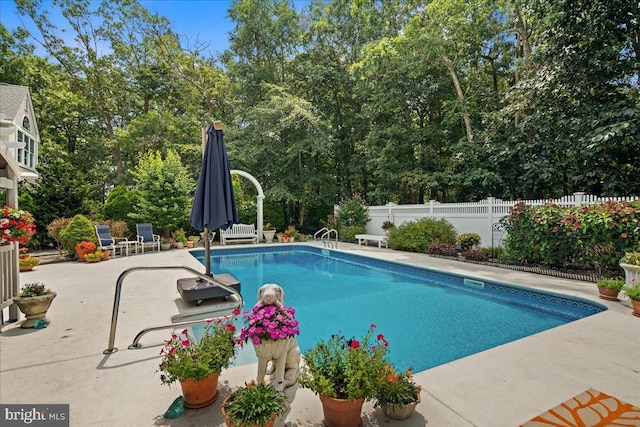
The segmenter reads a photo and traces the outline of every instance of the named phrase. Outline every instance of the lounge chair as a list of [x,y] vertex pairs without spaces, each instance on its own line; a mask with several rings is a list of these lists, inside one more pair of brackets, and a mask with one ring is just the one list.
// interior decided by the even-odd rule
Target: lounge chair
[[136,224],[137,236],[138,245],[141,247],[142,253],[144,253],[145,246],[150,246],[160,252],[160,236],[153,233],[152,225],[149,223],[144,223],[142,224]]
[[[116,256],[116,250],[119,249],[121,255],[123,247],[128,247],[125,245],[121,245],[117,244],[117,239],[112,236],[108,225],[95,225],[95,229],[98,240],[98,250],[102,251],[105,250],[110,250],[115,258]],[[126,241],[126,238],[122,238],[118,239]]]

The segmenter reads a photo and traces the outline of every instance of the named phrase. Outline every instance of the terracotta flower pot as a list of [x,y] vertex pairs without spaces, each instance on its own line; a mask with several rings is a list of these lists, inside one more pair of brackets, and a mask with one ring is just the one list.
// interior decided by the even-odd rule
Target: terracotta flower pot
[[194,243],[196,242],[189,240],[186,244],[187,248],[191,249],[194,248]]
[[364,398],[359,398],[353,401],[350,401],[346,399],[338,399],[319,395],[323,407],[324,419],[324,425],[327,427],[357,427],[363,424],[361,417],[362,406],[364,402]]
[[632,300],[633,313],[632,314],[637,317],[640,317],[640,301]]
[[181,383],[184,407],[192,409],[202,408],[211,404],[218,398],[218,385],[219,371],[201,381],[187,380]]
[[19,271],[21,272],[32,271],[34,266],[30,265],[20,265],[19,267]]
[[273,427],[275,421],[277,417],[276,413],[272,414],[272,420],[266,424],[262,425],[255,424],[249,425],[243,425],[245,424],[237,425],[233,424],[227,415],[225,409],[225,404],[232,400],[233,395],[229,395],[224,399],[222,403],[221,412],[224,418],[227,427]]
[[17,296],[13,298],[13,302],[17,305],[21,312],[26,315],[26,320],[22,323],[21,328],[33,328],[37,319],[42,319],[48,323],[48,319],[46,318],[46,314],[53,300],[58,294],[54,292],[50,292],[49,294],[33,297],[21,297]]
[[599,297],[602,299],[612,301],[618,301],[618,295],[620,291],[620,290],[616,289],[612,289],[598,286],[599,293]]
[[103,253],[103,257],[102,255],[102,261],[105,261],[110,259],[110,252],[109,250],[105,250],[101,252]]

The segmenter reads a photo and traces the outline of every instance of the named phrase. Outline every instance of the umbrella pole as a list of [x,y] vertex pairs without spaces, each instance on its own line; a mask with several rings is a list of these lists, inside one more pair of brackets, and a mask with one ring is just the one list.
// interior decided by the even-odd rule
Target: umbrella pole
[[211,269],[210,250],[210,246],[209,231],[207,227],[204,228],[205,248],[205,264],[206,270],[205,274],[211,276]]

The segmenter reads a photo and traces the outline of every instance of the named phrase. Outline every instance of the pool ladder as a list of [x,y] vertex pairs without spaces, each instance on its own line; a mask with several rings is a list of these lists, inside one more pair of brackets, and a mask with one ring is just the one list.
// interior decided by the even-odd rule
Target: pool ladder
[[[319,235],[319,240],[323,242],[323,247],[337,249],[338,243],[338,234],[337,230],[333,229],[328,229],[327,227],[323,227],[323,228],[317,231],[314,235],[314,240],[318,240]],[[334,238],[332,242],[332,234]]]

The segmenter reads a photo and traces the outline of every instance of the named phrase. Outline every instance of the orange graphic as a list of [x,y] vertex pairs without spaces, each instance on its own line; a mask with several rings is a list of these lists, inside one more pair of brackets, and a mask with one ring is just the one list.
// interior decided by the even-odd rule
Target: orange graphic
[[519,427],[600,427],[623,426],[629,427],[633,426],[640,427],[640,408],[637,407],[594,389],[590,389],[523,424]]

